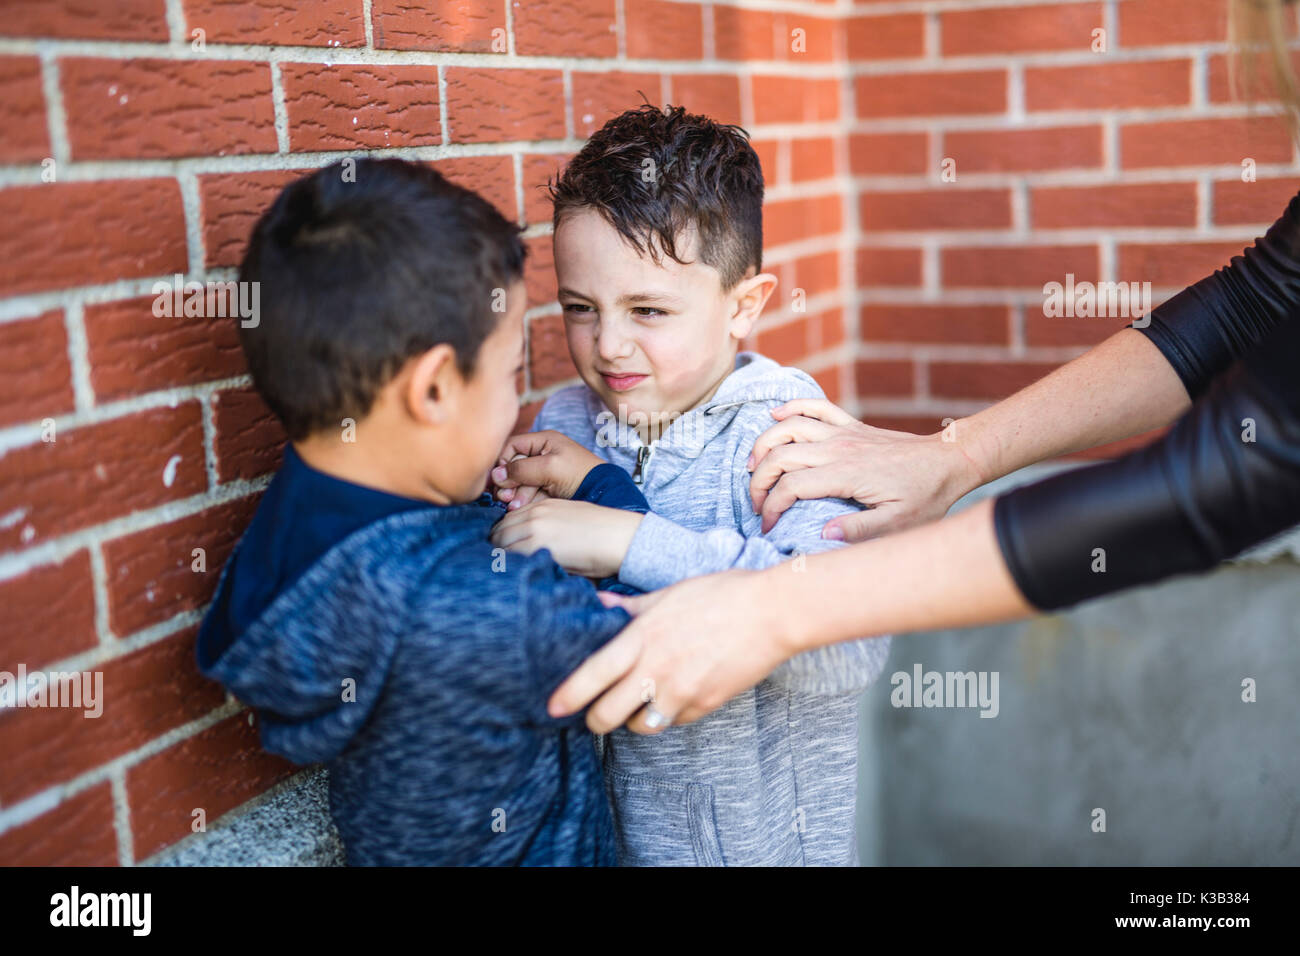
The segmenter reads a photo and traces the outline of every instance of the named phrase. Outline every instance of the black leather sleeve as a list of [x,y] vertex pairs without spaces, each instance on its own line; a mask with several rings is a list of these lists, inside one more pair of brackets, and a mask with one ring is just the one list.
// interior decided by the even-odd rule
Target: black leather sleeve
[[1216,379],[1162,440],[1118,459],[1069,471],[1007,493],[995,502],[994,516],[997,538],[1010,571],[1026,600],[1040,610],[1050,610],[1181,573],[1204,570],[1300,522],[1300,307],[1292,305],[1290,314]]
[[1267,233],[1224,267],[1153,309],[1145,327],[1134,324],[1158,347],[1180,377],[1189,395],[1194,399],[1204,393],[1211,381],[1256,344],[1271,328],[1292,316],[1300,305],[1300,193]]

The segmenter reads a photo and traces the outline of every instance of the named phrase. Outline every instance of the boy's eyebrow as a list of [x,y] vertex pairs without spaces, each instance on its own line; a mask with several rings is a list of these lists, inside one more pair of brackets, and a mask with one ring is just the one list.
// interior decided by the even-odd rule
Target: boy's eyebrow
[[676,305],[680,303],[679,299],[669,294],[654,292],[627,293],[619,297],[616,304],[627,305],[642,303],[656,303],[668,305]]
[[[680,305],[681,300],[667,293],[647,291],[628,293],[620,296],[615,303],[619,305],[628,305],[642,303],[657,303],[667,305]],[[583,294],[567,288],[559,288],[557,297],[565,297],[576,298],[591,301],[590,297]]]

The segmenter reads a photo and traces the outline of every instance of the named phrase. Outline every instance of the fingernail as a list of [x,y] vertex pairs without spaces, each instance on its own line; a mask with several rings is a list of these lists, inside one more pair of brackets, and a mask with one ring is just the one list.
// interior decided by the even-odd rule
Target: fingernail
[[834,525],[824,530],[824,538],[831,540],[844,540],[844,533],[842,528],[838,525]]
[[507,472],[505,467],[497,467],[492,470],[491,475],[494,481],[498,482],[503,481],[507,478]]

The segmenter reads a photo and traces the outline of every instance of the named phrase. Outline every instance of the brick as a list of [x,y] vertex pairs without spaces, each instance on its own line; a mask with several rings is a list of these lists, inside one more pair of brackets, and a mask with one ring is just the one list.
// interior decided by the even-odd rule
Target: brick
[[777,123],[809,123],[833,121],[839,119],[839,84],[835,79],[805,79],[783,76],[756,76],[751,79],[754,104],[754,120],[756,124]]
[[1163,243],[1156,244],[1136,243],[1120,243],[1117,250],[1117,280],[1128,282],[1151,282],[1153,287],[1183,287],[1194,283],[1226,265],[1232,257],[1240,255],[1246,247],[1252,244],[1251,239],[1235,242]]
[[247,372],[237,333],[238,318],[218,317],[154,316],[154,296],[86,306],[85,317],[93,390],[98,400],[105,401],[155,390],[233,377]]
[[961,115],[1006,112],[1007,78],[1005,70],[982,70],[926,73],[914,73],[859,76],[855,78],[855,94],[858,116],[862,118]]
[[756,351],[783,365],[796,365],[812,350],[808,347],[809,325],[807,318],[799,317],[792,320],[769,326],[764,323],[757,330]]
[[909,396],[915,394],[915,366],[911,360],[899,360],[859,359],[854,367],[857,394],[861,397],[882,396]]
[[505,218],[514,221],[518,219],[513,162],[509,156],[484,156],[480,157],[462,157],[439,160],[431,165],[449,179],[475,192],[492,203]]
[[660,76],[650,73],[628,73],[612,72],[572,72],[573,108],[575,132],[579,138],[588,138],[609,120],[627,110],[638,107],[647,102],[660,106]]
[[895,15],[863,16],[850,18],[846,24],[848,57],[852,61],[918,57],[924,55],[924,15],[908,13]]
[[84,708],[19,709],[14,718],[0,722],[0,734],[6,753],[13,755],[4,781],[0,781],[0,798],[8,803],[87,772],[219,707],[226,697],[223,688],[199,675],[193,654],[196,629],[192,628],[97,667],[102,676],[102,712],[98,718],[86,717]]
[[225,814],[291,776],[298,767],[261,749],[258,730],[249,724],[249,715],[240,713],[178,743],[128,769],[126,787],[133,825],[135,858],[144,859],[191,833],[194,809],[203,808],[208,828]]
[[253,2],[246,0],[184,0],[183,6],[188,36],[197,28],[204,29],[206,42],[335,47],[363,47],[366,42],[362,0],[317,0],[306,6],[272,0]]
[[252,388],[222,390],[212,396],[215,431],[214,449],[216,454],[218,481],[225,482],[241,479],[250,480],[278,469],[287,437],[279,421]]
[[864,192],[860,198],[860,218],[863,230],[871,231],[981,229],[1011,227],[1011,195],[1009,189],[973,189],[939,188],[935,189],[899,192]]
[[1010,395],[1053,371],[1057,366],[1051,363],[1031,362],[957,362],[935,361],[930,365],[930,393],[939,398],[997,400]]
[[672,76],[670,104],[683,106],[691,113],[704,115],[722,123],[740,124],[742,119],[740,83],[737,76],[722,74],[681,74]]
[[0,857],[7,866],[21,867],[74,866],[103,867],[118,865],[111,784],[105,781],[61,801],[52,809],[31,821],[0,834]]
[[513,23],[516,51],[520,55],[538,55],[613,58],[617,53],[615,0],[549,0],[545,3],[510,0],[513,4]]
[[283,64],[282,69],[291,148],[297,150],[370,149],[435,145],[441,143],[438,78],[436,68],[427,66]]
[[928,133],[910,133],[856,134],[850,137],[850,168],[854,175],[880,175],[924,173],[928,163]]
[[844,341],[844,325],[842,312],[838,309],[831,309],[809,315],[795,313],[793,319],[774,325],[760,324],[757,336],[757,351],[782,364],[797,365],[809,355],[837,346]]
[[372,16],[374,44],[379,49],[419,50],[482,53],[506,53],[506,0],[442,0],[438,3],[413,3],[409,0],[372,0]]
[[882,247],[858,247],[855,265],[856,284],[860,287],[919,287],[922,281],[922,258],[920,249]]
[[842,370],[840,365],[836,365],[810,371],[817,383],[822,389],[827,399],[834,403],[843,403],[843,395]]
[[286,185],[314,170],[274,170],[262,172],[226,173],[200,175],[198,179],[203,222],[203,235],[205,250],[205,264],[209,267],[234,267],[240,264],[256,221],[272,203]]
[[184,402],[173,408],[155,408],[98,424],[59,430],[55,442],[41,442],[9,451],[0,461],[0,500],[7,501],[7,510],[20,509],[25,513],[18,522],[0,530],[0,549],[12,550],[146,508],[187,497],[206,489],[202,428],[197,402]]
[[[109,629],[120,639],[183,612],[200,608],[211,599],[223,566],[238,538],[250,521],[257,502],[256,496],[249,496],[170,522],[109,541],[102,546],[107,574]],[[203,549],[203,571],[194,571],[195,549]]]
[[0,57],[0,162],[9,163],[37,162],[51,155],[39,59],[33,57]]
[[979,55],[1059,50],[1089,51],[1093,42],[1092,31],[1104,25],[1103,5],[1096,2],[1044,6],[1022,6],[948,11],[939,15],[943,55]]
[[[445,70],[449,133],[452,142],[486,142],[558,139],[565,136],[563,81],[561,72],[557,71],[449,67]],[[484,103],[494,104],[491,110],[484,109]]]
[[859,330],[862,341],[889,343],[1002,345],[1009,345],[1009,308],[1002,305],[944,305],[876,304],[864,305],[860,313]]
[[764,179],[765,185],[769,187],[779,182],[788,184],[790,176],[789,164],[780,162],[780,143],[775,140],[768,140],[751,141],[750,145],[758,156]]
[[1084,317],[1058,316],[1048,317],[1038,308],[1026,306],[1025,331],[1026,343],[1032,347],[1055,347],[1086,346],[1095,345],[1127,325],[1133,320],[1133,316],[1098,316]]
[[624,7],[627,57],[635,59],[674,60],[700,60],[703,54],[703,19],[701,6],[661,0],[639,0]]
[[528,306],[533,307],[556,301],[558,292],[551,236],[545,235],[526,240],[527,257],[525,263],[525,279]]
[[62,310],[54,310],[32,318],[0,324],[0,426],[37,421],[71,411],[75,404]]
[[816,17],[805,13],[786,12],[777,15],[777,40],[775,52],[778,58],[783,58],[792,62],[830,62],[835,58],[837,46],[836,38],[840,28],[837,20]]
[[66,59],[61,62],[61,78],[71,152],[75,159],[116,159],[271,153],[277,150],[270,70],[268,64],[231,61],[185,61],[158,59]]
[[1227,40],[1227,4],[1214,0],[1127,0],[1118,5],[1120,43],[1125,47],[1155,46],[1167,44],[1217,42]]
[[808,298],[835,290],[839,287],[840,255],[836,250],[799,258],[793,262],[791,288],[802,288]]
[[1063,282],[1067,273],[1075,274],[1076,281],[1097,281],[1099,268],[1098,250],[1095,245],[950,247],[941,251],[941,275],[944,288],[970,287],[981,288],[1031,288],[1040,290],[1044,284],[1053,281]]
[[714,5],[714,27],[716,55],[718,59],[738,61],[766,61],[778,58],[781,54],[777,54],[778,34],[776,15],[770,11],[745,9],[722,5]]
[[790,142],[790,160],[791,164],[790,177],[793,182],[803,182],[833,177],[838,173],[836,158],[836,144],[832,138],[815,138],[813,139],[795,139]]
[[1191,60],[1177,59],[1079,66],[1026,68],[1024,80],[1026,108],[1032,111],[1082,109],[1116,109],[1183,105],[1191,102]]
[[524,206],[524,219],[527,224],[547,223],[552,221],[552,205],[546,186],[549,181],[558,178],[571,154],[534,154],[524,156],[522,165]]
[[955,159],[958,180],[964,172],[1017,172],[1080,168],[1099,168],[1103,161],[1103,134],[1101,125],[1074,127],[1057,127],[1045,129],[1025,129],[945,131],[941,149],[943,157]]
[[1283,123],[1271,117],[1208,119],[1126,124],[1120,129],[1120,161],[1124,168],[1172,166],[1238,165],[1249,156],[1259,163],[1291,163],[1292,147]]
[[1213,184],[1213,195],[1211,206],[1215,223],[1227,225],[1260,224],[1270,224],[1280,217],[1300,189],[1300,178],[1290,177],[1281,179],[1263,179],[1250,183],[1234,180],[1219,181]]
[[4,34],[11,36],[166,41],[169,37],[166,15],[165,0],[114,0],[110,3],[98,3],[85,0],[6,0],[4,7]]
[[842,227],[841,197],[837,194],[812,198],[785,200],[766,204],[764,208],[765,232],[765,245],[773,247],[818,236],[838,234]]
[[19,576],[0,582],[0,613],[6,621],[21,621],[23,626],[10,629],[0,650],[0,670],[15,673],[18,663],[24,663],[30,671],[94,647],[97,643],[95,624],[95,603],[89,555],[85,550],[78,550],[58,564],[41,565]]
[[560,314],[537,317],[531,320],[529,332],[529,359],[530,381],[533,389],[544,388],[576,377],[577,373],[568,351],[564,322]]
[[0,295],[11,295],[112,281],[118,279],[184,272],[187,265],[184,215],[177,183],[169,178],[99,182],[46,184],[0,190],[0,218],[11,235],[24,237],[21,243],[9,243],[4,257],[0,257]]
[[1197,207],[1196,187],[1194,183],[1141,183],[1143,184],[1075,187],[1041,187],[1031,191],[1032,224],[1036,228],[1195,226]]

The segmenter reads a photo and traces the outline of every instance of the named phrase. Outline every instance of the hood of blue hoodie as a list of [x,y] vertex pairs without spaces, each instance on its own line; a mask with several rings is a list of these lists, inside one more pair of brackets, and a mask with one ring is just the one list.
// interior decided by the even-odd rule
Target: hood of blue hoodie
[[276,597],[251,624],[238,631],[231,626],[230,603],[234,568],[241,557],[242,539],[226,563],[197,639],[196,654],[200,672],[224,685],[237,699],[258,712],[264,748],[298,763],[327,762],[343,750],[369,718],[380,695],[406,625],[406,610],[398,595],[386,593],[384,565],[402,561],[408,575],[430,574],[453,540],[466,534],[483,538],[498,515],[495,509],[466,505],[400,513],[367,526],[341,541]]

